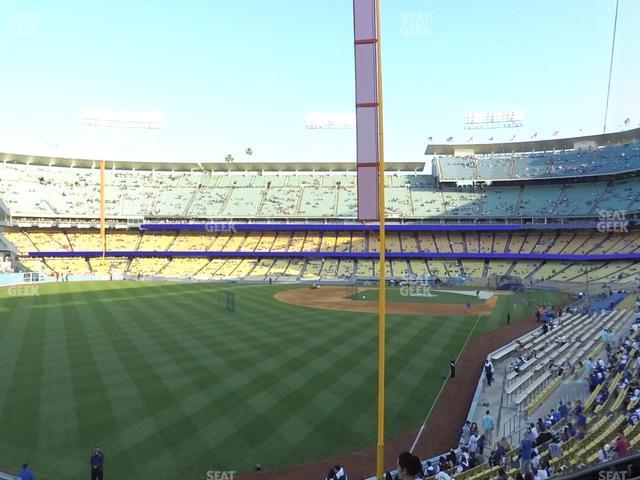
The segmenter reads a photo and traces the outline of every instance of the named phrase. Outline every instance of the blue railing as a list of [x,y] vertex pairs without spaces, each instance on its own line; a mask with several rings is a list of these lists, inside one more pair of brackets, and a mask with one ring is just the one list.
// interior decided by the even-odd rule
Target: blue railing
[[[107,251],[105,256],[112,257],[166,258],[260,258],[317,259],[322,258],[345,259],[369,259],[374,260],[379,258],[379,252],[322,252],[318,251],[306,252],[256,251]],[[386,252],[386,259],[475,259],[530,260],[584,261],[640,260],[640,253],[586,254],[515,253],[422,252]],[[29,253],[29,257],[102,257],[102,251],[38,251]]]
[[[209,223],[142,223],[139,228],[148,231],[203,231],[215,233],[220,232],[251,231],[317,231],[356,232],[379,231],[379,224],[341,223],[242,223],[213,222]],[[386,231],[400,231],[404,232],[427,231],[508,231],[572,229],[594,229],[611,228],[602,221],[592,221],[588,222],[558,223],[500,224],[470,224],[466,223],[452,224],[433,223],[429,224],[386,224]],[[627,227],[629,223],[625,220],[618,220],[618,227]]]

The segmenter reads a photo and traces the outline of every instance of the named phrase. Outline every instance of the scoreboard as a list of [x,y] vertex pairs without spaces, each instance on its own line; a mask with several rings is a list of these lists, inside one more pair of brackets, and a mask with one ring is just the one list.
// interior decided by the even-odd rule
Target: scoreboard
[[520,110],[505,112],[477,112],[464,114],[464,129],[480,129],[505,128],[522,127],[524,124],[524,113]]

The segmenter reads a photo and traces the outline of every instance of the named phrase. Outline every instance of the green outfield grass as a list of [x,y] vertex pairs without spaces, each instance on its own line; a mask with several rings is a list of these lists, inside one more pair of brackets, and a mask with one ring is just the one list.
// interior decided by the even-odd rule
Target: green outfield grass
[[[268,468],[316,459],[375,444],[377,316],[310,309],[278,303],[272,294],[289,287],[115,282],[40,285],[38,293],[0,290],[0,466],[15,469],[28,459],[37,474],[51,480],[86,478],[90,451],[97,443],[105,450],[107,478],[206,479],[206,470],[251,470],[257,462]],[[458,353],[477,319],[471,317],[388,316],[387,436],[395,436],[418,428],[440,388],[451,353]],[[503,323],[507,310],[514,309],[511,296],[500,300],[495,315],[481,318],[476,333],[488,331]],[[236,311],[230,314],[218,302],[219,289],[234,291]],[[532,301],[561,301],[561,294],[532,293]]]
[[[388,287],[386,290],[386,297],[388,301],[419,303],[417,302],[444,304],[453,304],[484,303],[484,300],[479,299],[474,295],[450,293],[451,292],[436,291],[439,289],[431,288],[432,297],[419,296],[411,294],[411,290],[406,287]],[[367,301],[378,301],[379,297],[379,291],[377,288],[367,289],[363,287],[360,292],[352,294],[350,298],[354,300]],[[419,291],[415,289],[414,293]],[[469,290],[464,291],[469,293]]]

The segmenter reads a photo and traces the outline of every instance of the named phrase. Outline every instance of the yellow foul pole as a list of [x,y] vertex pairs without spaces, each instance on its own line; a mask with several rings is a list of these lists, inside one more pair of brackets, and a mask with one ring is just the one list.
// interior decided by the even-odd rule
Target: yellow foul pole
[[105,162],[103,159],[100,163],[100,231],[102,247],[102,265],[104,269],[106,261],[105,259],[106,253],[106,239],[105,216]]
[[381,22],[380,6],[381,0],[375,0],[376,6],[376,35],[377,57],[378,132],[379,164],[379,184],[378,188],[379,202],[379,223],[380,241],[379,264],[379,343],[378,347],[379,353],[378,364],[378,409],[377,476],[379,480],[383,479],[384,469],[384,444],[385,422],[385,402],[386,322],[386,267],[385,254],[386,250],[385,233],[385,210],[384,173],[385,169],[384,156],[383,117],[382,61]]

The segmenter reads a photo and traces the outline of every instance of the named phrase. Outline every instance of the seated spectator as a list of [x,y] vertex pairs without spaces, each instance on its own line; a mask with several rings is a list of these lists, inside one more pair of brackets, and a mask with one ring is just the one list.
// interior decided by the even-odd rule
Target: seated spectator
[[598,453],[598,458],[600,463],[603,463],[607,461],[612,459],[612,454],[611,450],[610,445],[606,443],[602,443],[600,449]]
[[503,437],[500,442],[498,442],[495,449],[493,453],[493,460],[495,465],[502,465],[504,458],[506,454],[511,448],[506,438],[507,437]]
[[422,477],[422,466],[419,458],[409,452],[405,451],[399,455],[397,462],[398,475],[401,480],[414,480]]
[[439,471],[435,478],[437,480],[451,480],[451,478],[447,473],[446,471],[442,470]]
[[36,478],[29,468],[29,467],[28,463],[24,463],[22,466],[22,470],[18,473],[18,479],[21,480],[36,480]]
[[536,446],[540,446],[549,441],[553,438],[553,436],[550,430],[546,427],[544,429],[538,436],[535,443]]
[[628,415],[628,423],[631,425],[636,425],[640,419],[640,409],[636,409]]
[[532,449],[531,459],[531,463],[529,467],[530,468],[537,467],[540,461],[540,458],[539,451],[536,447]]
[[559,442],[557,438],[553,437],[548,446],[549,456],[551,459],[558,458],[562,456],[562,450]]
[[343,467],[337,464],[334,468],[336,475],[336,480],[347,480],[347,476],[345,471]]
[[486,441],[486,437],[483,433],[478,440],[477,445],[476,458],[478,463],[481,463],[484,456],[484,450]]
[[488,458],[488,464],[490,468],[493,468],[501,465],[501,459],[496,455],[496,451],[494,450],[495,451],[491,452]]
[[583,411],[578,415],[577,421],[577,425],[578,427],[586,430],[587,424],[586,417]]
[[608,398],[608,390],[607,388],[603,388],[598,394],[596,397],[595,402],[596,405],[601,405],[605,403]]
[[470,468],[469,458],[469,454],[466,453],[462,453],[460,459],[459,463],[456,467],[456,472],[460,473],[466,471]]
[[447,468],[452,468],[458,465],[458,459],[456,454],[454,450],[452,449],[451,449],[447,458],[447,459],[449,463],[449,467]]
[[509,480],[509,478],[504,468],[502,467],[501,466],[498,470],[497,475],[497,480]]
[[540,480],[545,480],[550,477],[552,476],[552,471],[548,458],[544,458],[540,463],[538,470],[538,473],[540,477]]
[[426,466],[426,477],[431,477],[436,475],[437,471],[435,465],[434,467],[431,461],[427,461]]
[[628,455],[630,445],[629,442],[625,436],[622,428],[619,432],[619,436],[615,440],[615,445],[614,450],[616,454],[616,458],[620,458],[624,457]]

